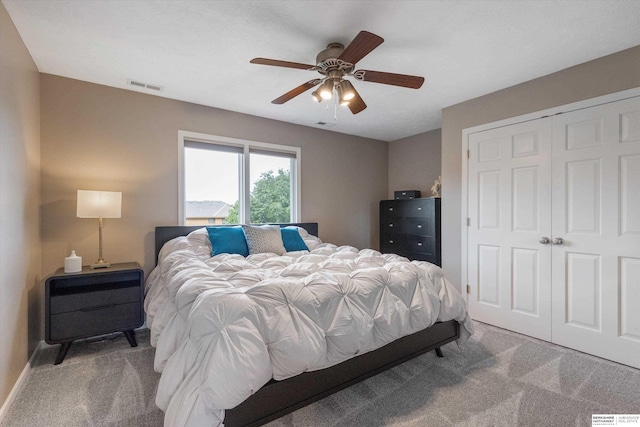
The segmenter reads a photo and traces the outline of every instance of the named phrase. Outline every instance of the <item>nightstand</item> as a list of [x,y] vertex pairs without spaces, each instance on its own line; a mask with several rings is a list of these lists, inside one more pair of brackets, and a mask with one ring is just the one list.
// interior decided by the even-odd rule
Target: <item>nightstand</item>
[[45,281],[45,341],[49,344],[62,344],[54,364],[58,364],[63,361],[73,341],[84,338],[121,331],[124,333],[132,347],[137,346],[133,329],[141,326],[144,322],[143,302],[144,298],[144,273],[138,263],[119,263],[103,269],[92,269],[86,265],[79,273],[64,273],[64,269],[59,269]]

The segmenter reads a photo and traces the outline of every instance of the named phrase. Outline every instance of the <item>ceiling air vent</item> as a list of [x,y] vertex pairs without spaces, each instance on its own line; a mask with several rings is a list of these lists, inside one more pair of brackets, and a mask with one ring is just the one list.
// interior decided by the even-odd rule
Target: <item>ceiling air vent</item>
[[156,91],[163,91],[163,87],[158,85],[152,84],[148,84],[143,82],[131,80],[132,79],[128,79],[127,82],[129,85],[141,88],[148,89]]
[[335,125],[335,123],[329,123],[321,121],[319,121],[315,124],[327,127],[334,127]]

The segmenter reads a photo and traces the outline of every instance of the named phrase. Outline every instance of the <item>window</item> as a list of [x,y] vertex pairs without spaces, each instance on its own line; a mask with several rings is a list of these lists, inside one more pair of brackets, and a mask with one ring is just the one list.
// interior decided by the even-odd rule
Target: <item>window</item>
[[179,131],[179,220],[181,224],[190,225],[289,222],[297,222],[299,217],[299,176],[300,148]]

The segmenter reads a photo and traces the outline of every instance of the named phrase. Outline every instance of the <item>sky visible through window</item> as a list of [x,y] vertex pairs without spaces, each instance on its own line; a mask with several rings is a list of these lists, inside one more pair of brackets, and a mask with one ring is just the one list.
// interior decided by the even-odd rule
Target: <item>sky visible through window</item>
[[[238,200],[239,168],[239,154],[233,153],[189,148],[185,148],[185,191],[186,201],[220,200],[232,205]],[[271,170],[277,173],[278,169],[290,170],[291,159],[258,154],[251,154],[250,161],[250,169],[251,189],[253,190],[255,181],[260,177],[261,173]]]

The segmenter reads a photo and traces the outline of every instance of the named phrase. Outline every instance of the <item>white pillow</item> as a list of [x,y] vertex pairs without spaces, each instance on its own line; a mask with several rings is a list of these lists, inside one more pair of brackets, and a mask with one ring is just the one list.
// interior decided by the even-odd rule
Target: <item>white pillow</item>
[[282,238],[280,227],[276,225],[264,225],[260,226],[242,225],[243,230],[245,235],[250,254],[267,253],[267,252],[274,253],[278,255],[283,255],[286,251]]
[[203,227],[193,231],[187,235],[187,239],[191,242],[201,246],[206,246],[211,248],[211,244],[207,230],[205,227]]
[[[303,237],[303,240],[306,245],[309,249],[309,251],[311,251],[317,248],[323,242],[317,237],[307,233],[307,237]],[[301,228],[301,231],[305,230]]]

